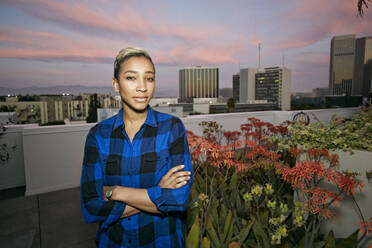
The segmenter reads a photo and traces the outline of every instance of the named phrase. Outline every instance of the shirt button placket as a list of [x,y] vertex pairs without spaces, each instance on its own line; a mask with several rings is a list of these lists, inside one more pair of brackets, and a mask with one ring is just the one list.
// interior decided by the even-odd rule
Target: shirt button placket
[[133,153],[133,144],[130,144],[130,158],[129,169],[128,167],[129,171],[129,174],[133,175],[134,173]]

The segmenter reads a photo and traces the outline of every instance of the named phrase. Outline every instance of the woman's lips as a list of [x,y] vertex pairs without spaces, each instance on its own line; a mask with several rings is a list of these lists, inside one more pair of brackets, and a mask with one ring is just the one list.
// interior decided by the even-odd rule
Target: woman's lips
[[134,100],[138,102],[146,102],[148,98],[149,97],[133,97]]

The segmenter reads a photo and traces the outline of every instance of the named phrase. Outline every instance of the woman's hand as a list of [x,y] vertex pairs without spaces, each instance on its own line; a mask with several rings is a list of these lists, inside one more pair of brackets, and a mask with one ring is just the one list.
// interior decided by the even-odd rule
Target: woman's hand
[[184,165],[179,165],[172,168],[164,175],[159,183],[160,188],[172,189],[176,189],[181,187],[186,184],[189,179],[190,181],[190,178],[191,172],[187,171],[181,171],[184,167]]

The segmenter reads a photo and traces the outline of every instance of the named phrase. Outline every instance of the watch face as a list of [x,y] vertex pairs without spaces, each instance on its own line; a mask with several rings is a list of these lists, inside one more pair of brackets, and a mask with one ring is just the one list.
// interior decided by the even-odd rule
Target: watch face
[[110,199],[110,198],[112,195],[112,189],[109,189],[106,193],[106,198],[109,199]]

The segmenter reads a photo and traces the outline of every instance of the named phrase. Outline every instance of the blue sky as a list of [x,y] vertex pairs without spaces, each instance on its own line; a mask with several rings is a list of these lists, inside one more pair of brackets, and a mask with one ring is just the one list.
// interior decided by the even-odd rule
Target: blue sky
[[84,0],[79,1],[65,0],[61,1],[43,0],[1,0],[0,5],[0,86],[5,87],[18,88],[31,86],[78,85],[100,86],[111,85],[113,66],[113,59],[120,49],[130,46],[140,46],[148,50],[157,66],[157,89],[178,89],[178,69],[187,66],[215,66],[220,68],[220,87],[232,87],[232,75],[237,72],[239,63],[241,68],[258,66],[258,43],[262,42],[262,67],[281,66],[283,55],[286,68],[292,69],[292,91],[311,91],[312,87],[328,87],[328,77],[330,40],[334,35],[355,34],[359,37],[364,36],[372,36],[372,12],[368,8],[363,19],[357,15],[356,0],[272,0],[192,1],[152,0],[130,1]]

